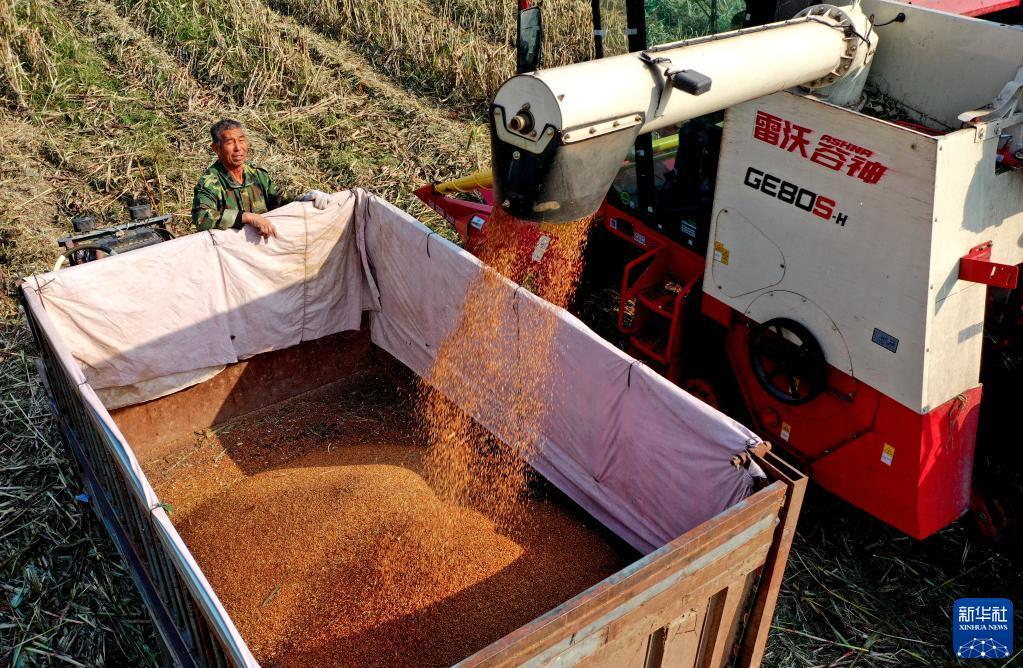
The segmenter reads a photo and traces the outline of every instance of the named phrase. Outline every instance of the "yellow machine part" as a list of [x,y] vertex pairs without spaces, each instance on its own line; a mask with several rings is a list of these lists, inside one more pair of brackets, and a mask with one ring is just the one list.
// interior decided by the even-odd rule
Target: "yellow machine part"
[[435,185],[434,189],[437,193],[444,194],[452,194],[458,192],[470,192],[479,188],[487,188],[491,187],[493,182],[491,170],[482,170],[468,176],[440,183]]
[[[490,188],[493,184],[492,172],[488,169],[479,171],[464,177],[439,183],[434,186],[435,192],[446,195],[469,192],[482,188]],[[678,136],[676,132],[666,136],[655,139],[652,143],[653,151],[655,155],[666,152],[676,150],[678,146]],[[634,158],[629,157],[628,164],[634,162]]]

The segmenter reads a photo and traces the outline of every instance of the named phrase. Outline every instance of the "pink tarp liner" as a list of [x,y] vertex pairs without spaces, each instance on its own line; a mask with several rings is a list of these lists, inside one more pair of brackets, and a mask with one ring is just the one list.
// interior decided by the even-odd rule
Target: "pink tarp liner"
[[[749,495],[752,481],[746,469],[738,470],[729,463],[731,455],[760,440],[744,426],[704,404],[596,335],[578,319],[560,308],[555,311],[559,326],[553,341],[536,341],[535,320],[553,307],[509,281],[501,298],[504,332],[495,335],[486,348],[514,360],[552,348],[550,384],[551,409],[546,414],[532,465],[573,499],[629,543],[645,552],[656,548]],[[381,304],[371,321],[372,341],[427,379],[438,351],[458,324],[467,289],[475,287],[483,268],[476,258],[433,233],[409,215],[384,202],[370,198],[363,216],[365,251]],[[484,410],[473,415],[499,438],[512,429],[517,416],[501,410],[513,406],[494,391],[509,384],[508,378],[477,378],[467,374],[458,379],[470,392],[487,397]],[[444,387],[439,388],[461,406],[467,405]],[[526,373],[535,372],[535,365],[526,364]]]
[[227,364],[258,354],[359,327],[366,291],[362,263],[356,248],[354,217],[356,195],[345,193],[325,212],[304,203],[293,203],[272,213],[279,236],[263,241],[251,228],[194,234],[96,262],[28,278],[94,389],[130,385],[180,372]]
[[[27,279],[92,388],[131,386],[172,374],[201,370],[360,326],[363,311],[370,311],[372,341],[428,380],[436,353],[458,324],[464,297],[484,269],[477,260],[395,207],[360,190],[335,194],[335,205],[320,213],[307,203],[294,203],[270,213],[279,237],[265,242],[248,230],[200,233],[87,265]],[[549,393],[552,409],[545,412],[532,464],[560,489],[633,546],[647,553],[717,514],[751,493],[750,473],[730,465],[730,457],[760,439],[743,426],[697,400],[597,336],[576,319],[506,280],[497,299],[502,326],[487,339],[487,351],[514,360],[550,347]],[[516,372],[504,369],[498,378],[463,373],[459,389],[439,387],[460,405],[459,392],[473,391],[474,416],[499,438],[513,430],[518,419],[503,396]],[[558,318],[554,341],[535,341],[536,318]]]

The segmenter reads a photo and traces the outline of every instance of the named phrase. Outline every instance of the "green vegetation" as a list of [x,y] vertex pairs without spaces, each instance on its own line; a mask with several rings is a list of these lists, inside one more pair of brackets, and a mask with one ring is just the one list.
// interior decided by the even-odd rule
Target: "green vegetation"
[[744,0],[646,0],[647,26],[648,44],[660,44],[734,29],[740,27],[745,13],[746,6]]
[[108,538],[85,504],[74,500],[82,487],[59,439],[34,367],[33,348],[17,313],[14,291],[17,277],[49,269],[56,257],[56,240],[70,232],[70,217],[87,212],[109,222],[125,219],[124,205],[149,201],[159,213],[172,213],[177,231],[188,232],[192,185],[212,157],[208,150],[208,126],[220,116],[236,116],[248,125],[255,160],[271,169],[288,187],[338,189],[361,184],[423,215],[410,192],[413,185],[472,172],[488,158],[480,130],[443,109],[411,96],[378,74],[348,47],[310,31],[259,3],[227,0],[210,4],[139,3],[80,0],[15,0],[0,7],[0,251],[0,545],[0,662],[17,666],[57,663],[76,665],[153,665],[159,656],[146,613]]

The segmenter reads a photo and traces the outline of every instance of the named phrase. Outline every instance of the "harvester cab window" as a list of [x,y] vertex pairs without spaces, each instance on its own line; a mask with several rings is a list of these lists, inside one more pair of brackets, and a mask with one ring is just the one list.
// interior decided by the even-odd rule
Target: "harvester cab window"
[[[670,179],[670,174],[675,168],[675,162],[680,126],[673,125],[651,133],[652,140],[653,172],[655,190],[661,190]],[[613,184],[610,200],[619,207],[636,215],[640,215],[638,211],[637,160],[637,152],[634,147],[628,154]]]
[[[718,114],[663,128],[639,138],[622,165],[609,193],[609,202],[633,215],[694,252],[705,255],[723,114]],[[680,3],[667,0],[600,0],[595,17],[596,53],[598,57],[606,57],[643,49],[652,44],[661,44],[740,28],[746,17],[746,0],[711,0],[704,4]]]
[[623,163],[612,185],[608,198],[609,202],[630,213],[637,215],[638,197],[637,179],[635,161],[633,157],[634,152],[630,152],[630,158]]
[[627,29],[628,25],[626,6],[625,0],[600,0],[599,26],[595,26],[596,40],[602,50],[600,55],[607,57],[625,54],[630,52],[630,47]]
[[674,136],[674,147],[669,169],[661,174],[659,166],[669,166],[669,160],[659,160],[655,151],[654,225],[658,230],[697,253],[704,254],[710,223],[722,129],[720,115],[691,120],[682,125]]
[[704,254],[713,201],[714,187],[721,136],[721,114],[667,127],[651,133],[653,201],[646,211],[641,210],[637,172],[636,149],[631,150],[612,185],[609,201],[624,210],[643,219],[661,232],[695,252]]

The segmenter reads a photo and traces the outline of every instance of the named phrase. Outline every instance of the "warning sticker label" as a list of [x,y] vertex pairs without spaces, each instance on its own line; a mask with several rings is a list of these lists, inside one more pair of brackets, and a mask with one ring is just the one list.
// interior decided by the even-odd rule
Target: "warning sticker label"
[[881,462],[886,465],[891,466],[893,459],[895,450],[894,447],[888,444],[885,444],[882,453],[881,458]]
[[715,241],[714,246],[714,261],[718,262],[724,265],[728,265],[730,255],[728,249],[721,242]]

